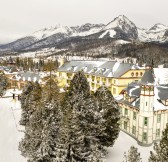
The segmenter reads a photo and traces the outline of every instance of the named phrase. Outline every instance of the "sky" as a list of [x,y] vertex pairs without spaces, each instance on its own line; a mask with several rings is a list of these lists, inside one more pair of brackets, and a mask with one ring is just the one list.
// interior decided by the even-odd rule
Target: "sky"
[[102,23],[106,24],[113,20],[116,17],[120,15],[125,15],[129,19],[135,23],[135,25],[141,28],[146,28],[148,29],[157,23],[161,23],[168,26],[168,10],[167,8],[168,4],[168,0],[0,0],[0,44],[9,42],[27,35],[46,27],[55,26],[56,24],[60,24],[68,26],[72,26],[79,25],[87,23]]

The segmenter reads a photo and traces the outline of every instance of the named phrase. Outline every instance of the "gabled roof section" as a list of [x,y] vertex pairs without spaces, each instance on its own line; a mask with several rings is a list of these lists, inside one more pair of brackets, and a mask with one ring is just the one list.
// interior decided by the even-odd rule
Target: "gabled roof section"
[[127,72],[127,71],[131,70],[133,65],[128,63],[118,63],[117,68],[113,70],[114,76],[116,78],[120,77],[121,76]]
[[151,70],[146,70],[140,82],[142,85],[153,84],[154,84],[155,80],[154,81],[154,76]]

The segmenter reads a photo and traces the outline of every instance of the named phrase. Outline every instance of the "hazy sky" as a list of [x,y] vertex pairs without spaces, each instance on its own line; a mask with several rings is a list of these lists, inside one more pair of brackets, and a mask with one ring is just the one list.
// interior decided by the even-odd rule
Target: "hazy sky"
[[76,25],[80,25],[86,23],[102,23],[106,24],[111,21],[116,17],[120,15],[124,15],[134,22],[138,27],[149,28],[155,24],[160,23],[164,24],[168,26],[168,0],[0,0],[0,43],[11,41],[15,39],[29,34],[40,29],[47,27],[54,26],[59,23],[60,24],[70,26]]

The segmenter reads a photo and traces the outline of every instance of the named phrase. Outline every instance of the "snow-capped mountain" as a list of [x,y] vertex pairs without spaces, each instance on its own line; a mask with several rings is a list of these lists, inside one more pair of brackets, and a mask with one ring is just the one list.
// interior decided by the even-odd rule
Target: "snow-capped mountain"
[[26,36],[28,37],[24,37],[17,40],[13,42],[6,44],[0,46],[0,49],[5,50],[15,50],[13,51],[18,50],[25,49],[27,47],[33,44],[38,41],[38,39],[34,37],[30,36]]
[[100,31],[105,25],[103,24],[92,24],[88,23],[80,26],[69,27],[65,26],[59,24],[54,27],[46,28],[43,29],[35,32],[30,35],[31,36],[37,38],[39,40],[46,38],[52,35],[59,34],[57,33],[61,34],[60,33],[71,36],[86,36],[92,34],[93,34]]
[[50,46],[54,45],[59,42],[67,39],[73,37],[81,37],[90,35],[100,31],[104,26],[104,24],[92,24],[86,23],[88,24],[80,25],[82,26],[69,27],[61,25],[60,24],[55,26],[56,27],[45,28],[35,32],[27,36],[10,43],[5,45],[0,46],[0,49],[7,49],[16,50],[25,49],[40,48],[46,46]]
[[10,43],[4,45],[0,45],[0,50],[23,50],[36,49],[40,48],[56,46],[57,44],[61,42],[61,48],[62,46],[63,48],[64,44],[69,44],[68,41],[82,41],[83,38],[88,39],[86,40],[93,39],[98,41],[101,39],[111,39],[118,42],[117,44],[129,43],[133,40],[137,41],[146,42],[155,42],[159,43],[168,42],[168,27],[164,25],[160,24],[155,25],[149,29],[145,29],[137,28],[136,25],[125,16],[121,15],[117,17],[112,21],[106,25],[102,24],[93,24],[87,23],[83,25],[79,26],[68,27],[66,26],[61,25],[57,25],[53,27],[45,28],[28,35],[28,36],[22,38]]
[[41,30],[35,32],[30,35],[31,36],[37,38],[39,40],[43,39],[52,35],[59,33],[63,33],[67,35],[71,35],[72,33],[72,31],[69,27],[60,25],[60,24],[56,25],[55,27],[45,28]]
[[103,38],[108,35],[110,35],[108,36],[112,38],[123,39],[137,39],[138,37],[138,33],[137,28],[134,23],[129,20],[126,16],[122,15],[120,15],[111,22],[106,25],[102,30],[104,31],[100,36],[99,38]]
[[81,26],[72,27],[70,28],[74,31],[73,32],[72,36],[86,36],[99,32],[101,29],[102,31],[102,28],[106,25],[102,24],[93,24],[87,23]]
[[140,41],[145,42],[164,42],[168,40],[168,26],[166,26],[162,24],[155,24],[154,26],[147,30],[148,29],[140,29],[139,27],[138,32],[138,36],[140,40]]

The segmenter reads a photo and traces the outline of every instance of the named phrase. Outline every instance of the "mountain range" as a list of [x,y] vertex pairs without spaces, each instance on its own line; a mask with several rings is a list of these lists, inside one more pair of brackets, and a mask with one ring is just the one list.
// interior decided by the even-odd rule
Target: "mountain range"
[[80,26],[69,27],[60,25],[56,25],[55,27],[45,28],[40,30],[33,33],[8,44],[0,45],[0,51],[4,51],[7,50],[11,51],[30,50],[34,50],[46,47],[50,47],[59,46],[64,47],[63,44],[67,44],[67,42],[73,44],[74,40],[76,41],[91,40],[97,41],[104,40],[112,40],[119,41],[116,43],[120,44],[124,44],[132,42],[148,42],[163,43],[167,43],[168,41],[168,26],[166,26],[162,24],[156,24],[152,27],[149,29],[143,29],[138,27],[124,15],[120,15],[106,25],[102,24],[92,24],[88,23]]

